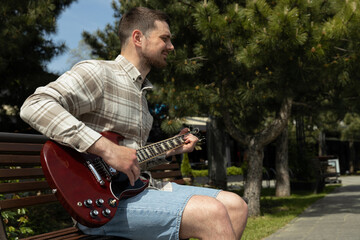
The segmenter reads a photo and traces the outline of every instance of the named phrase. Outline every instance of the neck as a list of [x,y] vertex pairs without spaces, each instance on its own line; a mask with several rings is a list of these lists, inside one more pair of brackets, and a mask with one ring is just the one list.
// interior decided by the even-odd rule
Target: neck
[[121,50],[121,55],[124,57],[136,67],[139,71],[143,79],[145,79],[148,73],[150,72],[151,68],[151,67],[143,63],[143,62],[137,53],[134,53],[134,51],[127,50],[127,48]]

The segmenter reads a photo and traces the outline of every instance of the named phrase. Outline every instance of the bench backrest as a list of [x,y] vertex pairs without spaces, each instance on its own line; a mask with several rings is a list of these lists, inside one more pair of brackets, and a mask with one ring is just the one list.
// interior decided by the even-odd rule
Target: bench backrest
[[[51,192],[42,172],[40,161],[40,151],[43,144],[47,139],[43,136],[30,134],[22,134],[0,133],[0,211],[12,209],[17,209],[30,206],[57,201],[55,197]],[[5,231],[3,226],[0,226],[0,239],[6,239]],[[3,223],[2,218],[0,223]]]

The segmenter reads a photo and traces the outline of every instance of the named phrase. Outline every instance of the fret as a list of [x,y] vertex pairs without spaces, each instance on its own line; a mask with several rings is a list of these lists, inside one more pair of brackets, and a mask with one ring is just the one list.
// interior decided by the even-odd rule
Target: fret
[[139,151],[137,151],[136,154],[139,162],[142,162],[143,160],[143,158]]
[[141,157],[141,159],[146,160],[146,156],[142,153],[141,149],[137,151]]
[[150,158],[152,154],[151,153],[147,148],[144,148],[144,152],[147,154],[148,158]]
[[155,155],[156,157],[156,154],[151,147],[152,146],[147,146],[147,148],[146,149],[151,153],[151,157],[152,159]]
[[168,143],[171,147],[172,148],[176,147],[176,144],[175,146],[173,142],[171,138],[168,142]]
[[183,143],[183,139],[181,138],[177,138],[176,140],[178,145],[181,145]]
[[145,156],[145,159],[148,159],[149,157],[145,150],[146,149],[141,149],[141,153]]
[[173,147],[178,147],[179,145],[178,143],[177,145],[176,138],[172,140],[171,143],[175,146]]
[[160,154],[165,152],[163,150],[160,145],[160,144],[155,144],[156,149],[157,149]]
[[155,157],[163,154],[170,150],[177,148],[184,144],[184,136],[186,135],[180,135],[182,136],[178,136],[165,140],[145,146],[137,150],[138,161],[141,162],[147,161]]
[[159,155],[159,153],[155,145],[152,145],[150,146],[157,156],[158,153]]
[[164,143],[160,143],[160,145],[164,151],[167,151],[168,150],[165,145]]

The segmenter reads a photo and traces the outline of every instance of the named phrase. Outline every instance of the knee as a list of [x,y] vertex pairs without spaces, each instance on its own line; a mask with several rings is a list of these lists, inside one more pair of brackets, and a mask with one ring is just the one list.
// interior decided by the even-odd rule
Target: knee
[[228,211],[232,212],[241,213],[241,215],[243,215],[247,216],[248,212],[248,206],[244,199],[240,197],[240,196],[236,194],[231,192],[224,191],[220,193],[219,194],[217,198],[217,199],[223,203],[228,210]]
[[[228,215],[227,209],[225,205],[220,201],[214,198],[203,196],[194,196],[189,203],[185,209],[192,213],[196,213],[197,217],[201,217],[203,221],[216,221],[227,217]],[[196,210],[194,211],[191,210]]]
[[223,203],[216,199],[212,199],[206,207],[209,214],[210,219],[215,220],[215,219],[218,220],[223,221],[220,219],[228,218],[228,211],[226,207]]

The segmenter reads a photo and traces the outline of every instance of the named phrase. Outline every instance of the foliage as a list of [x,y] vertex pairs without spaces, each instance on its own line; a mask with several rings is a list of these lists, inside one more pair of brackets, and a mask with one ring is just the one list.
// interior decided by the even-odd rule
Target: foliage
[[66,211],[65,211],[59,203],[53,203],[42,206],[38,206],[32,207],[13,210],[2,211],[1,213],[3,218],[6,230],[9,240],[21,238],[26,237],[57,230],[72,226],[74,224]]
[[17,239],[17,237],[22,236],[27,236],[33,234],[34,232],[29,226],[29,220],[27,214],[28,213],[27,209],[23,208],[22,209],[18,209],[15,211],[2,211],[1,214],[2,217],[5,225],[5,230],[7,233],[8,239]]
[[199,170],[192,169],[192,175],[195,177],[208,177],[208,173],[209,174],[207,169]]
[[[4,131],[19,130],[20,126],[13,125],[22,123],[19,119],[17,114],[19,109],[26,97],[34,91],[36,87],[47,83],[56,78],[56,75],[47,72],[46,64],[55,56],[64,51],[65,47],[64,43],[54,43],[49,36],[56,31],[56,19],[64,9],[77,0],[52,0],[22,1],[4,0],[0,2],[0,74],[2,77],[0,85],[1,90],[0,95],[0,119],[1,125],[0,130]],[[4,104],[15,110],[14,116],[8,116],[3,108]]]
[[242,175],[244,174],[243,169],[238,167],[232,166],[233,167],[228,167],[227,170],[227,175]]
[[347,113],[344,118],[344,119],[339,125],[339,129],[341,132],[341,140],[347,140],[352,141],[356,140],[359,141],[360,137],[360,118],[359,114],[355,113]]
[[181,170],[182,176],[187,177],[191,176],[192,175],[192,171],[191,166],[189,160],[188,154],[184,152],[183,157],[181,164]]
[[[244,174],[244,170],[240,167],[232,166],[227,168],[227,174],[228,176],[233,175],[242,175]],[[192,169],[191,172],[191,174],[195,177],[207,177],[208,175],[208,171],[207,169],[201,170],[196,170]]]

